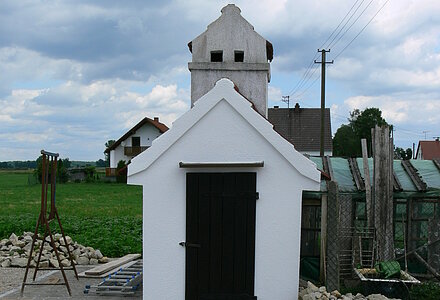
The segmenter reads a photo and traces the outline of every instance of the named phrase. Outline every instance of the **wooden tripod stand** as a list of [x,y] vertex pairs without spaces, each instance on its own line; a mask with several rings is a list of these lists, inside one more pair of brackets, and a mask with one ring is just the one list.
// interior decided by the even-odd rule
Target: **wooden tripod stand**
[[[78,281],[78,275],[63,229],[55,203],[56,183],[57,161],[59,154],[47,152],[41,149],[42,159],[42,176],[41,180],[42,184],[41,203],[41,208],[34,234],[24,277],[21,289],[21,295],[23,295],[24,287],[27,285],[66,285],[69,294],[71,297],[71,291],[65,272],[66,269],[73,269],[76,278]],[[50,245],[54,251],[58,262],[59,268],[55,268],[56,270],[60,270],[65,281],[61,283],[35,283],[36,275],[38,270],[55,270],[53,269],[43,268],[39,268],[40,261],[46,240],[47,237],[50,237]],[[49,224],[55,219],[57,220],[68,255],[71,267],[69,268],[63,267],[57,247]],[[44,236],[40,248],[33,276],[33,283],[27,283],[26,280],[32,259],[32,255],[38,235],[38,231],[40,227],[44,228]],[[47,211],[47,197],[49,181],[50,179],[50,211],[48,215]]]

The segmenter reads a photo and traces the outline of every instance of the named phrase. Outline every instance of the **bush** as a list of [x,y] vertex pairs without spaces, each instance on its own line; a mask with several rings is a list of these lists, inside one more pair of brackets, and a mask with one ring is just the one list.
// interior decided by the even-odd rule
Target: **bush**
[[410,299],[415,299],[434,300],[439,299],[440,291],[440,285],[433,282],[426,282],[420,285],[413,286],[410,292]]
[[120,160],[118,163],[117,168],[117,176],[116,178],[118,183],[126,183],[127,181],[127,166],[124,160]]

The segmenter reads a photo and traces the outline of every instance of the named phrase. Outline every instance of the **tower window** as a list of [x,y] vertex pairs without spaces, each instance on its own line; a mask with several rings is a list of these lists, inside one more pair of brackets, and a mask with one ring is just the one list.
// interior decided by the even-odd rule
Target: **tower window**
[[223,51],[219,50],[220,51],[211,51],[211,62],[222,62],[223,60]]
[[243,62],[244,60],[244,51],[234,51],[234,58],[235,62]]

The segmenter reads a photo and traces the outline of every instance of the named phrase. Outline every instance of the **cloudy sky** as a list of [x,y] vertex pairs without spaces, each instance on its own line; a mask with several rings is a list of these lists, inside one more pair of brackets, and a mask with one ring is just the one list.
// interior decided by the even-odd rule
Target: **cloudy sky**
[[[104,145],[107,140],[116,139],[145,116],[157,116],[168,125],[190,108],[190,75],[186,63],[192,59],[186,44],[205,30],[207,25],[220,16],[220,10],[229,1],[183,0],[143,1],[119,1],[113,0],[91,1],[31,1],[1,0],[0,5],[0,161],[35,159],[43,148],[74,160],[96,160],[103,157]],[[387,121],[395,126],[395,145],[402,147],[411,147],[413,142],[440,136],[440,0],[294,0],[236,1],[244,16],[262,36],[271,41],[274,47],[274,58],[271,65],[272,77],[269,93],[269,105],[286,106],[280,100],[282,95],[290,95],[292,103],[299,102],[302,107],[320,107],[320,66],[311,63],[317,56],[317,48],[332,48],[327,57],[335,63],[327,68],[327,106],[331,108],[333,133],[343,123],[347,123],[349,112],[356,108],[380,107]]]

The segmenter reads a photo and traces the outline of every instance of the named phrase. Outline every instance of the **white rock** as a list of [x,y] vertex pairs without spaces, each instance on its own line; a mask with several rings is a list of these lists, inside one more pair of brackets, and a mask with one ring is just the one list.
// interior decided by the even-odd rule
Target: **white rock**
[[340,292],[337,290],[335,290],[331,292],[331,295],[336,296],[334,297],[338,298],[342,296]]
[[16,250],[21,250],[21,248],[17,246],[11,246],[9,250],[11,252],[18,251]]
[[65,259],[61,261],[62,266],[65,267],[69,267],[71,264],[69,260],[67,259]]
[[95,258],[91,258],[89,262],[90,265],[95,265],[99,263],[98,261],[99,260]]
[[11,266],[14,267],[26,267],[27,265],[27,263],[28,259],[19,257],[17,258],[12,258],[11,262]]
[[97,261],[99,261],[99,263],[105,263],[109,262],[109,261],[108,257],[104,257],[106,256],[103,257]]
[[11,243],[15,246],[22,248],[26,245],[25,241],[19,240],[15,240],[17,241],[14,241]]
[[309,281],[307,283],[307,288],[308,288],[310,292],[315,292],[319,291],[318,287],[317,287],[312,283]]
[[59,264],[57,260],[55,259],[50,259],[49,262],[52,267],[58,268],[59,266]]
[[321,286],[320,288],[319,286],[319,292],[323,293],[326,292],[326,287],[325,286]]
[[305,300],[315,300],[316,298],[311,294],[307,294],[305,295],[304,295],[302,299]]
[[88,260],[87,256],[81,256],[76,259],[76,260],[79,265],[88,265],[89,263],[89,258]]
[[103,256],[100,250],[96,250],[95,252],[96,256],[97,259],[101,259]]
[[32,242],[33,240],[33,235],[24,235],[23,238],[24,241],[27,242]]
[[1,267],[10,267],[11,265],[11,260],[7,259],[5,260],[1,263]]
[[39,264],[39,268],[48,268],[49,266],[49,261],[47,260],[43,260],[45,261],[41,261]]
[[19,240],[18,239],[18,237],[13,233],[12,233],[9,238],[9,241],[12,242]]

